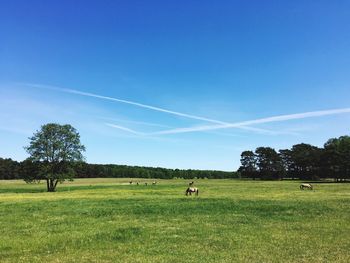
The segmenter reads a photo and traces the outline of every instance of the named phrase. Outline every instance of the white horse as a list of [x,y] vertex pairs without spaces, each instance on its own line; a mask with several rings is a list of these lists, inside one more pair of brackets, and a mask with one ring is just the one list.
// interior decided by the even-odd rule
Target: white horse
[[313,186],[310,184],[309,184],[304,183],[300,185],[300,189],[303,190],[306,188],[307,189],[313,190]]
[[189,195],[193,195],[191,194],[194,193],[198,196],[199,192],[198,188],[194,187],[189,187],[186,189],[186,193],[185,191],[186,197],[189,193]]

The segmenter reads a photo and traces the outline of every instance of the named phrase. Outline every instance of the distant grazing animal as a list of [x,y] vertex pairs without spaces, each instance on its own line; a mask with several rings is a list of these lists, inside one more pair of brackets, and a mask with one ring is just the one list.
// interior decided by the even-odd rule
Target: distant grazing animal
[[137,182],[137,185],[139,185],[139,182]]
[[154,181],[153,180],[152,185],[156,185],[157,183],[158,182]]
[[306,188],[307,189],[313,190],[313,186],[310,184],[309,184],[304,183],[300,185],[300,189],[303,190]]
[[185,191],[186,197],[189,193],[189,195],[193,195],[191,194],[194,193],[198,196],[199,192],[199,189],[195,187],[189,187],[186,189],[186,193]]
[[189,183],[189,187],[193,186],[194,182],[193,181]]
[[132,184],[134,182],[130,181],[129,184]]
[[148,184],[146,181],[145,183],[146,187]]

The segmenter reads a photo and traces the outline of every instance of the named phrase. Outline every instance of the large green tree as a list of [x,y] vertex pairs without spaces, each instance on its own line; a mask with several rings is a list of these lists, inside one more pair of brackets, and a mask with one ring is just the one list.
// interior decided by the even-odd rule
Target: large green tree
[[[76,162],[83,161],[84,158],[81,152],[85,151],[85,147],[81,144],[79,133],[70,125],[61,125],[54,123],[48,123],[50,124],[43,125],[40,130],[35,133],[30,139],[30,145],[24,149],[30,154],[29,160],[37,165],[38,168],[36,173],[24,177],[25,182],[31,182],[44,179],[47,183],[47,192],[54,192],[58,182],[62,182],[67,179],[71,179],[74,175],[74,171],[71,166]],[[33,169],[34,172],[37,169]]]
[[281,161],[285,174],[285,176],[290,177],[293,179],[294,179],[294,170],[295,168],[292,156],[292,151],[288,149],[281,149],[280,151],[279,149],[279,154]]
[[333,178],[337,180],[340,179],[350,179],[350,136],[340,136],[342,137],[329,139],[324,146],[324,151],[322,156],[324,168],[328,172],[328,176]]
[[297,144],[292,147],[291,151],[291,155],[293,163],[294,169],[295,174],[301,179],[316,179],[319,177],[318,175],[321,152],[321,149],[315,146],[309,144],[301,143],[302,144]]
[[241,164],[241,165],[238,171],[241,173],[242,177],[251,178],[253,178],[254,181],[257,176],[258,176],[257,167],[257,161],[256,156],[253,151],[243,151],[241,155],[241,160],[240,158]]
[[258,147],[255,152],[255,153],[257,160],[257,165],[262,179],[282,179],[284,171],[281,159],[278,153],[273,148],[269,147]]

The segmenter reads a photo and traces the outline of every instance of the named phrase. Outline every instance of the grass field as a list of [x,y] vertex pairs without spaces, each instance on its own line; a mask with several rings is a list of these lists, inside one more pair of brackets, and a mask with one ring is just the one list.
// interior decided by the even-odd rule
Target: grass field
[[184,195],[188,180],[158,180],[159,185],[128,185],[129,179],[79,179],[72,182],[59,185],[56,193],[45,193],[45,184],[35,185],[28,185],[20,181],[0,181],[0,224],[1,228],[0,251],[0,262],[177,262],[350,262],[350,184],[319,183],[315,185],[315,191],[300,191],[298,182],[285,181],[271,182],[228,180],[197,180],[196,185],[200,190],[199,197]]

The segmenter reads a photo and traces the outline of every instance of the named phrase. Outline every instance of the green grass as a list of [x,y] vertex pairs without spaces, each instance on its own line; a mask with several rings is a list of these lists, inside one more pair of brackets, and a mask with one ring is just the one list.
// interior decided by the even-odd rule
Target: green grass
[[273,182],[229,180],[197,180],[196,185],[200,190],[200,196],[185,197],[184,193],[188,180],[160,180],[158,185],[128,185],[129,179],[79,179],[58,186],[58,193],[45,193],[45,184],[28,185],[20,181],[0,181],[0,262],[176,262],[350,262],[350,184],[339,184],[329,183],[315,184],[315,191],[300,191],[298,182],[285,181]]

